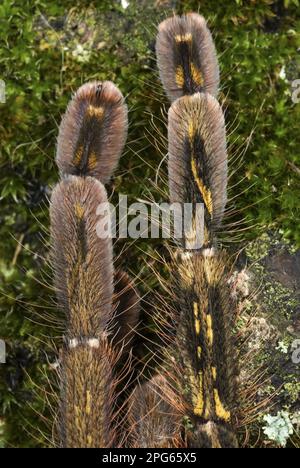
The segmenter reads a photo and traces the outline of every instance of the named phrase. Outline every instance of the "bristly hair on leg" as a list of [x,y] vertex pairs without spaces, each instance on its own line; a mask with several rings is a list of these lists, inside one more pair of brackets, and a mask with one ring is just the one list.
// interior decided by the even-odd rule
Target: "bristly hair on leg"
[[52,248],[51,252],[58,302],[66,315],[65,341],[61,355],[60,384],[60,406],[58,427],[60,445],[64,447],[105,447],[115,445],[115,437],[114,422],[116,377],[112,375],[117,357],[108,340],[113,312],[112,302],[113,284],[112,242],[110,237],[98,236],[96,211],[99,204],[107,203],[106,191],[100,181],[90,177],[69,176],[58,184],[52,194],[50,211]]
[[52,260],[55,280],[54,281],[60,307],[66,312],[67,328],[72,336],[94,337],[105,330],[112,318],[113,273],[112,258],[112,243],[110,238],[99,238],[97,232],[97,225],[98,219],[96,213],[98,205],[107,203],[106,191],[101,182],[91,177],[83,178],[75,176],[69,176],[56,186],[51,197],[50,216],[51,220]]
[[203,203],[205,212],[205,247],[212,244],[214,235],[222,220],[227,199],[227,158],[225,124],[221,107],[214,97],[205,93],[197,93],[192,96],[185,96],[176,100],[170,108],[168,118],[168,165],[170,198],[170,202],[185,203]]
[[[239,216],[243,213],[234,211],[233,201],[241,195],[235,191],[239,184],[231,184],[227,198],[227,161],[224,118],[221,107],[213,97],[202,91],[182,97],[173,103],[174,107],[181,102],[189,103],[190,115],[197,115],[195,128],[204,129],[210,113],[206,112],[205,101],[215,102],[217,121],[219,125],[209,125],[213,150],[204,156],[207,167],[204,175],[209,174],[209,187],[215,190],[214,203],[216,208],[214,222],[207,216],[206,224],[214,241],[214,248],[200,249],[196,251],[180,249],[174,251],[171,247],[161,256],[161,251],[156,249],[150,250],[148,266],[157,278],[157,287],[148,289],[149,314],[155,323],[154,327],[161,340],[148,339],[151,358],[159,375],[165,377],[168,388],[161,393],[162,398],[170,404],[174,413],[181,414],[188,445],[196,447],[237,447],[237,437],[242,447],[248,442],[249,421],[257,421],[262,413],[268,408],[269,398],[262,400],[258,395],[265,375],[262,368],[254,363],[245,342],[248,338],[249,331],[247,310],[237,301],[232,282],[237,267],[235,242],[240,223],[228,224],[233,211]],[[163,113],[152,116],[152,136],[157,140],[159,135],[161,142],[155,146],[163,158],[158,167],[154,185],[158,197],[167,198],[167,178],[165,172],[160,175],[168,156],[170,198],[182,203],[193,200],[204,202],[193,174],[185,178],[184,169],[190,169],[191,153],[196,148],[199,161],[203,162],[203,153],[194,142],[182,150],[181,136],[184,128],[188,130],[189,112],[185,112],[186,120],[181,115],[185,106],[181,104],[180,110],[173,116],[177,124],[173,134],[180,150],[177,157],[177,146],[173,144],[173,158],[171,162],[170,140],[168,155],[164,134],[165,121]],[[198,370],[194,362],[202,350],[191,334],[203,326],[199,335],[208,335],[210,341],[213,332],[219,344],[214,343],[213,358],[218,364],[209,371],[209,354],[199,361],[205,370],[202,390]],[[229,157],[229,177],[240,170],[242,155],[234,145],[229,145],[228,152],[235,151]],[[199,414],[201,407],[201,399],[211,394],[211,419],[201,421]],[[193,298],[200,298],[194,309],[202,318],[201,304],[208,303],[211,317],[201,322],[194,314]],[[182,360],[183,353],[189,348],[194,355],[192,372]],[[193,113],[192,98],[201,102],[203,106],[203,112]],[[216,276],[214,272],[219,272],[215,294],[208,283]],[[225,156],[217,158],[215,167],[224,169],[214,171],[215,156],[223,146]],[[202,283],[196,289],[193,271],[202,276]],[[227,255],[224,249],[224,236],[228,237],[231,253]],[[214,131],[217,136],[223,131],[222,144],[218,147],[214,139]],[[216,387],[214,392],[206,377],[210,374]],[[220,372],[225,374],[224,384],[220,385]],[[214,328],[223,318],[225,326]],[[194,402],[199,403],[194,416]],[[226,353],[224,359],[222,349],[221,342]],[[175,182],[170,175],[173,169]],[[174,391],[171,400],[167,395]],[[178,247],[178,241],[174,238],[174,244]],[[193,381],[187,390],[189,379]],[[214,411],[223,417],[218,419]],[[151,202],[156,202],[150,193]],[[229,206],[224,210],[227,199]],[[251,362],[250,371],[246,366]],[[209,406],[205,401],[202,407]],[[143,431],[142,423],[138,428]],[[193,171],[199,177],[199,171]],[[172,193],[178,197],[172,198]],[[183,242],[182,247],[188,247]]]
[[90,82],[80,87],[69,104],[60,126],[57,147],[57,155],[56,160],[62,176],[66,175],[93,176],[104,184],[108,183],[117,165],[127,137],[127,108],[123,96],[119,90],[112,82],[105,81],[103,82]]
[[168,401],[167,396],[167,392],[169,392],[169,387],[163,375],[156,375],[150,380],[136,386],[129,399],[128,425],[129,429],[128,446],[132,448],[178,448],[183,446],[183,442],[181,438],[182,425],[181,416]]
[[61,390],[58,433],[61,447],[76,448],[93,448],[114,447],[117,443],[114,409],[114,397],[116,382],[112,370],[116,357],[108,343],[106,338],[95,341],[94,346],[88,346],[84,343],[71,347],[67,343],[61,352],[61,367],[59,371]]
[[63,180],[53,190],[50,209],[51,231],[51,257],[55,288],[59,307],[65,315],[64,337],[58,373],[60,391],[57,430],[58,445],[64,447],[92,447],[96,448],[120,446],[124,437],[122,428],[126,407],[126,389],[132,385],[132,344],[139,315],[139,296],[134,287],[133,283],[125,272],[118,272],[114,274],[112,240],[110,229],[110,211],[106,191],[103,184],[109,181],[121,155],[127,133],[127,109],[122,95],[112,82],[89,82],[79,89],[70,103],[60,126],[57,151],[57,163]]
[[157,60],[160,77],[167,95],[171,102],[184,95],[189,95],[199,91],[207,92],[214,96],[217,95],[219,84],[219,68],[214,43],[210,32],[203,17],[195,13],[191,13],[180,17],[176,16],[167,19],[159,25],[156,43],[156,50]]
[[[169,340],[169,347],[164,364],[166,380],[177,396],[174,400],[178,409],[182,408],[183,414],[192,423],[192,429],[187,429],[187,445],[191,447],[208,448],[238,447],[234,427],[237,374],[232,332],[235,315],[235,309],[228,284],[230,271],[223,251],[217,249],[216,232],[221,223],[227,200],[227,156],[225,126],[222,109],[215,98],[219,82],[219,73],[214,45],[204,19],[198,15],[192,14],[180,18],[176,17],[165,21],[159,27],[156,50],[160,75],[164,87],[172,103],[168,116],[168,166],[170,201],[181,204],[190,203],[193,207],[193,215],[188,228],[184,226],[183,243],[173,251],[170,245],[171,296],[170,312],[167,317],[176,330]],[[195,210],[200,202],[204,207],[204,243],[197,246],[194,241],[202,227],[202,221]],[[184,225],[184,214],[182,214],[182,225]]]
[[176,367],[176,371],[169,373],[174,376],[171,380],[172,387],[178,390],[178,398],[183,400],[182,406],[185,410],[185,414],[193,424],[193,428],[188,435],[188,445],[192,447],[211,448],[237,447],[237,444],[233,429],[233,424],[235,420],[237,397],[236,384],[238,371],[236,361],[232,331],[235,319],[235,306],[231,296],[228,281],[230,277],[230,272],[227,266],[228,261],[224,252],[216,250],[213,256],[206,256],[201,251],[197,253],[176,252],[171,263],[171,267],[174,276],[172,286],[174,300],[173,315],[176,325],[176,336],[174,350],[175,365],[171,358],[168,368]]

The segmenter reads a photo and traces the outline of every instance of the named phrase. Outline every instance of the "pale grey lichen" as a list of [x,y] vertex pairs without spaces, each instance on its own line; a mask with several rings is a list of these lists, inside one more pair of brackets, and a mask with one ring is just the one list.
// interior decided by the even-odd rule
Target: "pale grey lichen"
[[[246,387],[250,376],[256,369],[260,369],[264,376],[257,386],[255,401],[261,407],[258,425],[253,424],[250,429],[254,434],[257,427],[263,428],[268,440],[263,441],[267,447],[274,445],[299,445],[299,426],[295,423],[295,419],[299,420],[300,398],[300,365],[300,334],[299,253],[277,233],[268,232],[255,241],[248,244],[245,250],[245,256],[240,264],[240,270],[236,272],[232,280],[236,297],[239,305],[238,326],[239,331],[248,333],[246,344],[247,357],[251,355],[251,359],[243,359],[242,364],[243,368],[240,374],[240,383]],[[270,407],[277,416],[270,415]]]
[[284,354],[288,354],[289,349],[289,345],[283,340],[280,340],[278,343],[277,347],[275,349],[279,351]]
[[267,424],[263,428],[264,433],[270,440],[275,442],[282,447],[285,447],[288,440],[291,435],[293,435],[294,430],[293,425],[291,421],[289,413],[286,411],[279,411],[275,417],[269,414],[264,416],[263,420]]

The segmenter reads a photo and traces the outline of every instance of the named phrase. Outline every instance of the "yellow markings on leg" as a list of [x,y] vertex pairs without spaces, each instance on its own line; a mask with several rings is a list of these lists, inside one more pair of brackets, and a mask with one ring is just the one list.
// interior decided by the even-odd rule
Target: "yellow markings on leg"
[[203,412],[203,402],[202,395],[199,394],[195,403],[194,410],[194,414],[197,416],[202,416]]
[[196,335],[198,336],[200,333],[200,327],[201,329],[200,325],[200,321],[199,319],[195,319],[195,327]]
[[92,446],[92,440],[93,442],[92,437],[89,433],[87,436],[87,446],[88,448]]
[[[92,151],[88,158],[88,169],[91,170],[95,169],[95,168],[97,164],[97,156],[95,152],[93,151]],[[79,166],[81,162],[81,160],[83,153],[83,148],[84,147],[80,146],[76,153],[74,158],[73,159],[73,163],[75,166]]]
[[207,397],[205,403],[205,413],[204,410],[204,404],[203,381],[203,372],[199,372],[196,378],[191,370],[190,379],[192,394],[193,412],[195,416],[203,417],[205,419],[209,419],[211,416],[211,404],[209,394]]
[[198,86],[203,86],[204,82],[204,80],[201,71],[197,68],[193,62],[192,62],[190,66],[192,79],[194,83]]
[[184,86],[184,73],[183,68],[182,66],[178,66],[176,69],[175,77],[175,81],[178,87],[181,88]]
[[230,421],[231,415],[230,411],[226,410],[223,405],[222,403],[217,389],[214,389],[214,394],[215,406],[216,416],[221,419],[227,422]]
[[188,126],[188,134],[190,143],[193,148],[193,140],[195,136],[196,130],[193,120],[190,120]]
[[87,390],[86,393],[86,414],[89,415],[90,415],[91,411],[91,394],[89,390]]
[[188,133],[190,144],[192,149],[191,166],[193,176],[195,181],[202,196],[205,205],[210,215],[212,214],[212,197],[210,189],[206,187],[201,179],[198,174],[195,154],[193,148],[194,144],[194,140],[196,133],[196,126],[193,120],[190,120],[188,126]]
[[[189,66],[191,78],[194,83],[198,86],[204,86],[204,79],[202,74],[199,68],[191,61]],[[189,53],[190,57],[192,54],[191,45],[192,47],[192,33],[186,33],[184,34],[179,34],[175,35],[175,43],[180,44],[184,43],[188,44],[189,49]],[[182,88],[184,85],[184,73],[183,68],[181,65],[176,68],[176,82],[178,86]]]
[[95,169],[95,168],[97,164],[97,156],[95,152],[93,150],[89,156],[88,162],[88,166],[89,170],[91,170]]
[[87,108],[86,112],[89,117],[94,117],[98,119],[100,119],[103,117],[104,111],[103,107],[96,107],[90,104]]
[[190,33],[187,33],[183,34],[179,34],[175,35],[175,39],[176,43],[187,42],[191,42],[192,40],[192,34]]
[[209,344],[212,346],[213,342],[213,335],[212,320],[212,316],[209,314],[206,315],[207,332],[207,336]]
[[83,153],[83,147],[81,144],[77,150],[73,159],[73,162],[75,166],[78,166],[80,164]]
[[198,346],[197,349],[197,356],[200,360],[202,354],[202,350],[201,346]]
[[74,206],[76,217],[77,217],[79,221],[80,220],[82,219],[84,214],[84,210],[83,206],[79,203],[76,203]]
[[194,157],[193,156],[191,163],[193,176],[196,183],[203,199],[205,205],[210,215],[212,214],[212,197],[210,189],[208,189],[198,175],[196,161]]
[[216,367],[212,367],[211,369],[212,375],[214,380],[216,380],[217,376],[217,371]]
[[[99,120],[103,117],[104,111],[105,110],[101,107],[96,107],[90,104],[87,108],[86,111],[87,116],[92,117],[94,117]],[[77,168],[80,164],[82,159],[84,149],[83,145],[80,145],[77,150],[74,156],[72,162]],[[97,164],[97,157],[96,152],[92,151],[88,158],[88,169],[91,170],[95,169],[95,168]]]
[[200,333],[200,329],[201,327],[199,317],[199,307],[197,302],[194,302],[193,305],[194,314],[195,322],[195,327],[196,335],[198,336]]
[[204,407],[203,392],[203,379],[202,372],[199,372],[198,376],[197,377],[192,373],[191,372],[190,380],[192,389],[192,393],[193,411],[196,416],[202,416]]

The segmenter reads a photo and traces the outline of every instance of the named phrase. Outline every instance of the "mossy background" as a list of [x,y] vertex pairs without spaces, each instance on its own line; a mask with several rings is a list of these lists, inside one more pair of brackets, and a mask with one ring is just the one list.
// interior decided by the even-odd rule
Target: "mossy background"
[[[156,94],[160,90],[154,56],[155,29],[157,24],[172,12],[199,11],[207,18],[215,39],[220,61],[222,85],[221,98],[226,100],[226,120],[230,124],[229,141],[232,153],[243,153],[241,169],[234,175],[233,182],[241,181],[235,193],[239,195],[235,204],[252,227],[243,234],[243,240],[254,240],[264,229],[276,229],[296,247],[300,245],[300,186],[299,182],[300,164],[299,150],[300,104],[292,103],[290,82],[300,77],[300,8],[298,0],[251,0],[155,1],[131,0],[127,9],[123,9],[120,1],[84,1],[2,0],[0,7],[0,78],[6,83],[6,103],[0,105],[0,204],[0,336],[7,344],[7,363],[0,365],[0,424],[5,422],[1,445],[21,447],[49,445],[44,435],[47,431],[40,414],[50,418],[47,401],[37,396],[39,386],[46,387],[50,363],[56,359],[51,353],[52,342],[59,343],[59,330],[42,318],[53,306],[53,291],[43,283],[49,281],[44,259],[47,255],[48,199],[52,187],[59,178],[54,161],[55,147],[59,122],[72,93],[84,82],[93,79],[112,79],[127,97],[130,123],[129,143],[110,191],[128,194],[131,201],[142,196],[162,157],[153,143],[157,136],[151,126],[151,114],[159,118],[161,104],[165,99]],[[146,266],[140,248],[146,253],[153,248],[145,242],[129,249],[123,262],[127,270],[136,273]],[[151,283],[147,269],[145,275]]]

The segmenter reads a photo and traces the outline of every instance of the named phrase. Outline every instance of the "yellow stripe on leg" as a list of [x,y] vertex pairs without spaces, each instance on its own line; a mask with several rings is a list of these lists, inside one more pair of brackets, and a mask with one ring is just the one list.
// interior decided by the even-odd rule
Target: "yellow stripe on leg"
[[207,329],[207,337],[210,345],[214,344],[213,343],[213,335],[212,320],[212,316],[209,314],[208,313],[206,317]]
[[191,42],[192,40],[192,34],[190,33],[187,33],[183,34],[179,34],[175,35],[175,39],[176,43],[185,42]]
[[87,390],[86,393],[86,413],[88,416],[91,412],[91,394],[89,390]]
[[78,166],[80,164],[83,153],[83,147],[81,144],[77,150],[74,157],[72,162],[73,162],[75,166]]
[[194,375],[192,374],[190,379],[191,381],[192,391],[193,411],[196,416],[202,416],[204,407],[203,390],[203,377],[201,372],[199,372],[198,377],[198,382],[196,379]]
[[195,302],[193,304],[194,315],[195,321],[195,327],[196,335],[198,336],[200,333],[201,326],[200,324],[199,315],[199,311],[198,304],[199,303]]
[[84,213],[84,209],[82,205],[80,203],[76,203],[74,206],[76,216],[80,221],[83,217]]
[[183,68],[182,66],[178,66],[176,69],[175,77],[175,81],[178,87],[183,88],[184,84],[184,73]]
[[191,63],[191,74],[193,82],[198,86],[203,86],[204,84],[204,80],[201,71],[193,64],[195,63]]
[[222,403],[217,389],[214,389],[214,390],[215,409],[217,417],[227,422],[230,420],[231,416],[231,415],[230,411],[226,410],[223,405]]
[[96,107],[90,104],[87,108],[87,115],[90,117],[94,117],[98,119],[100,119],[103,117],[104,111],[103,107]]
[[89,156],[88,161],[88,166],[89,170],[91,170],[95,169],[95,168],[97,164],[97,156],[95,152],[93,150]]
[[210,215],[212,214],[212,198],[211,191],[205,186],[203,182],[198,175],[196,163],[195,159],[193,156],[191,163],[193,176],[196,183],[203,199],[205,205]]

